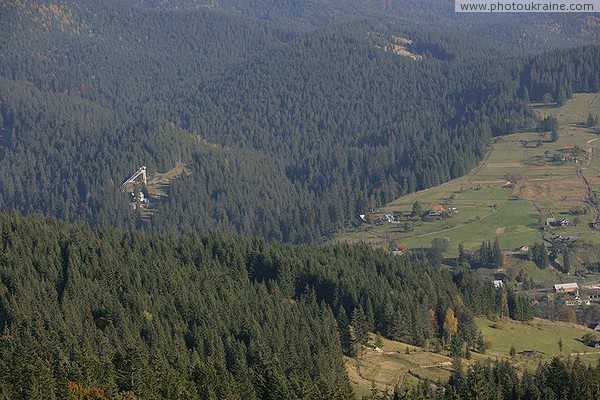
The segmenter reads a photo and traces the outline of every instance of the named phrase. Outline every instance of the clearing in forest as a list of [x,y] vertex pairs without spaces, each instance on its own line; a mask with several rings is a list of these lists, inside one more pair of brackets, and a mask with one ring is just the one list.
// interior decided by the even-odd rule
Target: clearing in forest
[[[467,175],[436,187],[404,196],[373,212],[369,215],[397,215],[397,223],[384,222],[379,225],[365,223],[336,237],[338,241],[363,242],[376,247],[391,248],[428,248],[435,237],[449,239],[448,255],[455,255],[460,242],[469,250],[476,250],[483,240],[493,240],[497,237],[503,250],[511,250],[541,241],[543,236],[555,234],[580,237],[600,245],[600,235],[588,226],[595,220],[597,212],[588,199],[590,193],[600,192],[600,142],[594,128],[586,127],[584,123],[589,114],[600,116],[599,94],[576,94],[563,106],[543,104],[533,106],[541,118],[551,115],[556,116],[559,124],[559,139],[552,143],[550,132],[526,131],[496,138],[486,159]],[[428,218],[424,220],[407,217],[416,201],[424,211],[431,210],[434,205],[456,209],[449,218]],[[546,218],[566,219],[578,225],[543,230]]]
[[149,195],[155,197],[161,197],[168,196],[168,191],[170,183],[175,178],[184,174],[188,175],[191,173],[184,163],[177,163],[175,167],[166,172],[162,173],[156,172],[148,179],[147,188]]
[[[599,337],[597,332],[579,325],[557,321],[552,321],[536,318],[527,323],[505,319],[494,321],[478,316],[475,321],[489,347],[488,351],[484,354],[473,352],[470,360],[463,359],[463,365],[469,365],[478,361],[504,359],[511,360],[513,364],[534,371],[540,361],[548,361],[554,356],[579,356],[582,362],[596,365],[600,356],[600,350],[587,346],[579,340],[586,332]],[[358,398],[369,394],[373,383],[378,390],[383,391],[387,390],[392,391],[397,384],[414,382],[423,378],[434,384],[438,382],[448,382],[452,369],[452,359],[446,349],[438,353],[401,342],[382,339],[383,347],[377,350],[372,345],[375,335],[371,335],[371,345],[364,350],[362,359],[358,363],[356,358],[344,357],[349,377]],[[514,346],[517,354],[512,360],[509,349]],[[563,344],[561,352],[558,345],[559,340]]]

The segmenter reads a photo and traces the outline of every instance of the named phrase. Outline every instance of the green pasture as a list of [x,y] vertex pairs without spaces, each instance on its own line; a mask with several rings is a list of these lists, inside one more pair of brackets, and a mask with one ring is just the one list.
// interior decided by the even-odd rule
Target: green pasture
[[[593,330],[574,324],[550,321],[536,318],[529,323],[523,323],[506,319],[494,321],[485,318],[477,317],[476,322],[484,337],[491,345],[490,354],[498,353],[499,355],[508,356],[512,346],[518,352],[532,350],[537,353],[538,358],[545,359],[560,355],[588,355],[592,362],[596,362],[600,356],[600,350],[587,346],[579,340],[586,333],[595,334]],[[558,344],[561,340],[563,345],[561,353]]]
[[[589,113],[600,111],[600,101],[597,94],[577,94],[563,107],[540,105],[535,107],[540,116],[557,115],[559,122],[559,140],[554,143],[550,142],[550,134],[531,131],[517,133],[497,138],[484,162],[465,176],[438,186],[402,197],[377,210],[373,214],[397,214],[411,210],[414,202],[418,201],[424,210],[438,204],[448,207],[456,207],[459,212],[451,218],[428,222],[420,221],[411,223],[412,229],[406,232],[402,229],[404,224],[385,223],[380,226],[364,224],[359,228],[342,233],[336,240],[352,242],[363,242],[378,247],[398,246],[404,244],[410,248],[428,248],[434,238],[447,238],[450,244],[447,256],[455,255],[460,242],[469,250],[476,250],[483,240],[492,240],[497,237],[503,249],[508,250],[541,241],[544,233],[539,222],[548,217],[575,219],[568,213],[571,208],[584,208],[588,213],[578,216],[580,224],[574,227],[555,229],[545,233],[579,236],[596,243],[600,244],[600,235],[588,228],[587,223],[593,221],[595,217],[593,210],[585,201],[585,185],[577,173],[578,167],[600,194],[600,141],[592,129],[582,126]],[[592,151],[592,159],[583,161],[552,162],[552,156],[565,153],[564,146],[575,146]]]

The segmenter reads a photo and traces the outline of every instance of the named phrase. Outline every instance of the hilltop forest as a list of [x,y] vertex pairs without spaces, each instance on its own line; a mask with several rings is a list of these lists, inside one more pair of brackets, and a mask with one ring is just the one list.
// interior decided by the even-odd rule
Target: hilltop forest
[[[484,155],[491,138],[535,122],[523,99],[526,86],[530,97],[547,95],[558,98],[578,90],[598,90],[598,48],[590,47],[547,53],[544,57],[510,56],[506,46],[491,48],[487,42],[472,42],[460,34],[421,30],[417,27],[359,21],[312,29],[289,28],[278,23],[199,8],[155,8],[127,2],[64,2],[25,1],[0,3],[0,53],[0,208],[25,213],[37,212],[67,220],[142,229],[161,234],[199,233],[215,230],[298,243],[325,239],[355,221],[359,214],[409,192],[436,185],[467,173]],[[153,204],[157,211],[148,222],[129,211],[128,196],[120,191],[120,184],[143,164],[152,172],[169,170],[181,160],[192,173],[171,182],[169,197]],[[390,51],[401,37],[408,37],[414,59]]]

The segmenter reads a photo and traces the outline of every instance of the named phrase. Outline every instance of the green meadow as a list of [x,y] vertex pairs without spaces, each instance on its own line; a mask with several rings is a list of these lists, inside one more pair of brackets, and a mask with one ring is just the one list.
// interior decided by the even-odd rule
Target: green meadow
[[[599,336],[590,329],[574,324],[545,320],[537,318],[528,323],[503,319],[496,321],[479,317],[476,322],[484,337],[485,341],[489,343],[489,350],[484,354],[473,352],[470,360],[463,359],[463,365],[499,359],[509,359],[522,370],[526,368],[534,370],[540,360],[547,361],[555,356],[578,357],[584,362],[595,364],[600,358],[600,350],[585,345],[579,340],[586,332]],[[426,379],[433,383],[448,381],[452,368],[452,360],[445,350],[440,354],[428,351],[415,346],[400,342],[382,339],[383,346],[379,352],[369,348],[365,349],[359,367],[356,358],[344,357],[351,383],[359,398],[369,394],[373,383],[379,391],[391,390],[398,384],[415,382],[419,379]],[[509,357],[511,346],[518,353],[524,351],[536,351],[534,356],[517,355],[513,358]],[[558,342],[562,340],[562,352],[559,348]]]
[[[434,238],[446,238],[450,243],[447,255],[455,255],[461,241],[467,250],[476,250],[483,240],[498,239],[503,250],[509,250],[541,241],[544,233],[541,227],[547,217],[578,219],[578,226],[554,229],[549,233],[582,237],[592,242],[600,244],[600,235],[589,228],[587,224],[595,219],[595,212],[586,201],[586,186],[578,171],[585,175],[593,189],[600,190],[600,141],[592,128],[587,128],[582,124],[589,114],[600,115],[600,94],[576,94],[564,106],[544,105],[533,105],[540,117],[555,115],[559,123],[559,141],[551,142],[549,132],[521,132],[497,138],[493,144],[486,159],[467,175],[439,186],[402,197],[375,211],[371,215],[396,214],[410,211],[417,200],[424,210],[438,204],[447,207],[454,207],[458,210],[454,216],[444,220],[409,222],[411,229],[404,232],[404,224],[385,223],[379,226],[366,223],[337,237],[338,241],[363,242],[379,247],[389,248],[398,246],[416,249],[429,247]],[[564,147],[577,146],[591,156],[579,161],[556,161],[557,157],[568,152]],[[576,216],[568,214],[574,208],[586,209],[586,214]]]

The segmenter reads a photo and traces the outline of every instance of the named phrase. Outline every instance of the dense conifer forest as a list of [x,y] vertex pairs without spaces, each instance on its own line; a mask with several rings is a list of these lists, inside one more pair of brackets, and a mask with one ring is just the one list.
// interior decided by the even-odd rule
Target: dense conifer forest
[[[354,396],[343,360],[372,332],[421,347],[426,343],[450,350],[456,359],[451,381],[394,388],[393,398],[598,398],[598,367],[584,367],[577,359],[557,359],[521,376],[503,361],[461,368],[462,349],[485,353],[485,344],[473,318],[480,315],[527,321],[534,317],[530,302],[511,290],[481,283],[467,265],[447,268],[434,253],[420,252],[399,256],[361,246],[317,244],[355,223],[359,215],[397,197],[463,176],[483,159],[493,138],[538,125],[529,101],[565,102],[575,91],[600,91],[600,54],[594,22],[578,16],[545,19],[518,17],[505,27],[450,14],[440,1],[271,1],[119,0],[7,0],[0,3],[0,398],[170,398],[239,399],[350,398]],[[143,164],[151,176],[183,163],[187,172],[171,181],[163,198],[150,200],[152,213],[133,212],[121,184]],[[479,261],[498,266],[502,259],[494,244],[483,243]]]
[[215,235],[200,237],[187,236],[176,240],[103,228],[94,230],[82,225],[69,225],[39,218],[26,218],[4,213],[0,218],[2,243],[0,255],[0,353],[0,385],[3,395],[12,398],[66,398],[72,381],[81,390],[101,390],[107,397],[132,392],[144,398],[304,398],[348,398],[351,392],[342,360],[342,349],[338,331],[348,330],[349,318],[359,308],[370,330],[389,325],[386,334],[414,342],[438,338],[438,329],[424,323],[429,310],[456,309],[461,321],[460,330],[466,339],[476,333],[470,319],[471,311],[460,304],[457,287],[448,284],[448,273],[431,270],[425,260],[393,257],[381,251],[345,246],[328,247],[310,246],[295,247],[253,239]]
[[353,353],[353,337],[349,332],[360,313],[364,330],[377,331],[388,337],[420,345],[449,338],[445,321],[450,313],[457,321],[453,340],[477,350],[479,334],[472,320],[473,312],[494,315],[501,311],[494,291],[482,286],[467,269],[457,274],[431,268],[426,257],[396,257],[379,250],[353,246],[294,246],[216,234],[202,237],[186,236],[175,240],[103,228],[93,230],[84,225],[70,225],[41,218],[2,214],[0,218],[2,245],[0,255],[0,353],[0,388],[6,398],[65,398],[72,394],[97,391],[107,397],[126,396],[129,391],[143,398],[350,398],[351,391],[341,355]]
[[[500,316],[506,306],[512,318],[532,319],[532,311],[514,293],[483,286],[468,269],[457,272],[432,268],[426,257],[397,257],[383,251],[354,246],[289,245],[256,239],[220,235],[188,236],[175,239],[103,228],[92,229],[82,224],[72,225],[43,218],[0,213],[0,355],[0,395],[9,398],[161,398],[245,399],[260,398],[349,398],[353,396],[341,354],[352,355],[360,330],[381,332],[386,337],[420,345],[438,342],[457,349],[485,352],[472,314]],[[574,385],[582,385],[581,396],[568,398],[595,399],[598,392],[598,368],[586,367],[576,360],[556,360],[522,377],[506,362],[461,368],[459,354],[449,383],[394,388],[396,398],[520,398],[553,398]]]
[[[529,97],[552,96],[560,101],[575,90],[598,90],[598,56],[596,47],[551,52],[536,58],[510,56],[507,47],[498,48],[454,34],[360,21],[306,30],[205,9],[161,9],[124,2],[2,2],[0,85],[0,208],[28,213],[39,212],[72,221],[140,228],[159,233],[205,232],[212,229],[292,242],[321,240],[354,222],[359,214],[409,192],[436,185],[466,173],[483,157],[492,137],[535,123],[525,103],[527,87]],[[192,173],[172,182],[170,196],[153,205],[159,211],[146,222],[129,211],[127,195],[120,192],[119,184],[143,164],[153,172],[169,170],[178,161],[184,161]],[[400,36],[414,41],[408,50],[423,58],[416,60],[387,51]]]

